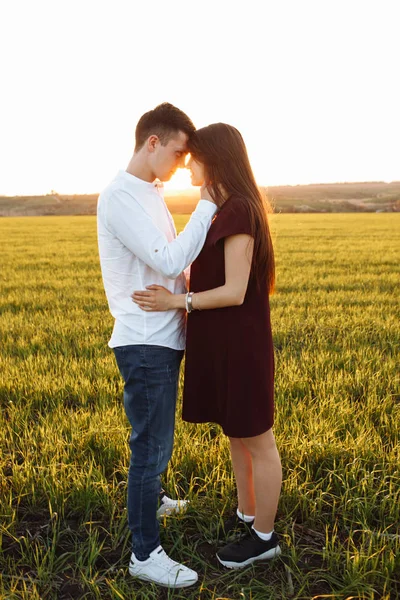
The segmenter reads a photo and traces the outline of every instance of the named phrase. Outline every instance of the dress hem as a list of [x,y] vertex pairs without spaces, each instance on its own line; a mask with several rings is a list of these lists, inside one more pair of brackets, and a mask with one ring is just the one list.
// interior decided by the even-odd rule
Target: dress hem
[[266,427],[262,428],[262,430],[258,432],[249,434],[249,433],[244,434],[242,433],[240,434],[227,431],[222,424],[217,421],[213,420],[206,419],[202,420],[195,420],[191,419],[191,420],[182,417],[182,420],[189,423],[198,424],[210,423],[219,425],[222,429],[223,433],[228,437],[237,438],[245,438],[256,437],[263,434],[273,428],[274,422]]

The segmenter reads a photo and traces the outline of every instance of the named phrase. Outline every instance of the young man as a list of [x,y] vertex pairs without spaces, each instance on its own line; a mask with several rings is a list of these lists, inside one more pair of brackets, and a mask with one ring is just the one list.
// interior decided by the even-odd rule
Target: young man
[[97,216],[99,253],[104,286],[110,310],[115,322],[109,345],[114,351],[119,369],[124,380],[124,407],[132,429],[130,440],[131,456],[128,480],[128,523],[133,535],[132,552],[129,570],[131,574],[145,580],[171,587],[186,587],[197,582],[197,573],[170,559],[160,545],[157,506],[161,488],[160,475],[167,467],[173,448],[176,398],[180,365],[185,345],[185,315],[181,310],[161,312],[144,312],[132,301],[131,294],[151,284],[158,284],[178,295],[186,290],[184,271],[199,254],[217,207],[210,200],[200,200],[184,231],[177,237],[173,220],[163,199],[162,186],[154,180],[168,181],[178,167],[184,167],[188,139],[195,129],[193,123],[182,111],[168,103],[163,103],[142,116],[137,125],[135,150],[126,170],[120,172],[99,196]]

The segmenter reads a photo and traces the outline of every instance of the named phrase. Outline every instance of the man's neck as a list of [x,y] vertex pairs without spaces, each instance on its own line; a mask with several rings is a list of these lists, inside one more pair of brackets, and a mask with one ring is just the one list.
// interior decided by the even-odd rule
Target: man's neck
[[151,183],[155,180],[154,174],[150,168],[139,154],[134,154],[131,159],[126,169],[126,172],[144,181]]

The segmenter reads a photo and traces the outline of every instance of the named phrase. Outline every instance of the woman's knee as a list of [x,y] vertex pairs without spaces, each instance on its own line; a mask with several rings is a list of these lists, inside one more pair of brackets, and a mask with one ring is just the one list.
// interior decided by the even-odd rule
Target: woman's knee
[[264,433],[254,437],[248,438],[242,438],[242,442],[246,448],[251,454],[254,458],[258,455],[263,454],[270,451],[275,451],[277,445],[271,428]]
[[243,443],[241,439],[242,438],[237,438],[229,437],[229,440],[231,447],[239,449],[243,447]]

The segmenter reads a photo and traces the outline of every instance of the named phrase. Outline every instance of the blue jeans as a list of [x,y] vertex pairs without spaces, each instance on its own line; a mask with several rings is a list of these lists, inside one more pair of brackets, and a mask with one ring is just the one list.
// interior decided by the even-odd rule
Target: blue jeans
[[125,383],[124,390],[124,406],[127,417],[132,427],[130,442],[131,455],[128,479],[128,524],[132,534],[132,550],[138,560],[145,560],[154,549],[160,545],[159,526],[156,515],[161,484],[160,476],[166,468],[172,454],[174,434],[176,401],[180,365],[184,352],[160,346],[142,345],[128,345],[114,348],[117,364]]

